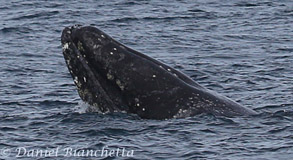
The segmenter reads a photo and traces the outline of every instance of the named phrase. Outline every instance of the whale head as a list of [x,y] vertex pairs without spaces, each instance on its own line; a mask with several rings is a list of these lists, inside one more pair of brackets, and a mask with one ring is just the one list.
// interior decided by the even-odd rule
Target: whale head
[[61,40],[63,48],[63,54],[70,73],[78,90],[81,99],[103,112],[124,111],[137,114],[142,117],[147,118],[155,117],[156,119],[167,118],[171,118],[169,113],[158,113],[158,108],[165,107],[168,112],[177,112],[181,106],[170,108],[168,103],[175,103],[170,98],[174,99],[183,88],[175,84],[180,83],[193,82],[179,72],[161,63],[123,45],[112,38],[97,28],[89,26],[74,26],[72,27],[67,27],[63,30]]

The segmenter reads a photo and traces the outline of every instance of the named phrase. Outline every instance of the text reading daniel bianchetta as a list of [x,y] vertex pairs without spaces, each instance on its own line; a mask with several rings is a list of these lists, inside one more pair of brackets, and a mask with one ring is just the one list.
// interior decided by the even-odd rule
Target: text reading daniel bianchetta
[[99,150],[90,149],[86,149],[67,147],[63,147],[65,148],[59,147],[47,149],[37,149],[33,148],[19,147],[12,149],[5,148],[0,150],[0,157],[11,157],[13,156],[18,158],[23,157],[134,157],[134,150],[126,150],[128,149],[122,147],[116,148],[109,148],[108,146],[104,146],[103,148]]

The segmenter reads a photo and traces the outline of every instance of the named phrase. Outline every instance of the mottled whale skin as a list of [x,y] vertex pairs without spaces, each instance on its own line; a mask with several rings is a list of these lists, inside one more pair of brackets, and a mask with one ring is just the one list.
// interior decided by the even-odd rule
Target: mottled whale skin
[[124,112],[136,114],[142,118],[151,119],[163,119],[178,118],[192,116],[202,113],[212,114],[218,116],[229,116],[227,117],[254,115],[256,112],[201,86],[184,74],[176,70],[169,66],[147,56],[124,45],[118,42],[97,28],[90,26],[84,26],[76,25],[71,27],[67,27],[63,30],[61,39],[63,47],[63,54],[70,73],[78,90],[81,99],[89,104],[94,108],[102,112]]

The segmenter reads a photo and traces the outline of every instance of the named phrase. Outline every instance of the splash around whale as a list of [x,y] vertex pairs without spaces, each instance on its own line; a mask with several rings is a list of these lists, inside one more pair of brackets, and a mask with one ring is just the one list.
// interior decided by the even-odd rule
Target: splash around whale
[[201,86],[184,74],[167,65],[149,57],[122,44],[112,38],[97,28],[90,26],[77,26],[67,27],[63,30],[61,40],[63,47],[63,54],[70,73],[78,90],[81,99],[92,106],[92,108],[96,109],[102,112],[124,112],[136,114],[142,118],[151,119],[161,119],[178,118],[192,116],[203,113],[207,113],[219,116],[244,116],[257,114],[256,112],[212,91]]

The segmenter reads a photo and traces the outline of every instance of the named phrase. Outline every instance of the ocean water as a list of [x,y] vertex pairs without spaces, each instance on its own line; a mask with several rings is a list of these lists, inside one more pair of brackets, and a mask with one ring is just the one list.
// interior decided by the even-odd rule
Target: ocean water
[[[165,1],[153,0],[122,0],[100,1],[15,0],[8,1],[0,0],[0,159],[166,159],[228,159],[239,160],[274,159],[285,160],[293,158],[293,36],[293,2],[289,0],[252,0],[248,1],[208,0],[169,0]],[[63,58],[60,38],[63,28],[75,24],[94,25],[114,38],[128,46],[163,62],[183,72],[202,85],[259,112],[258,116],[228,118],[209,115],[200,115],[188,118],[164,120],[145,120],[133,115],[122,113],[104,114],[83,112],[87,106],[81,101]]]

